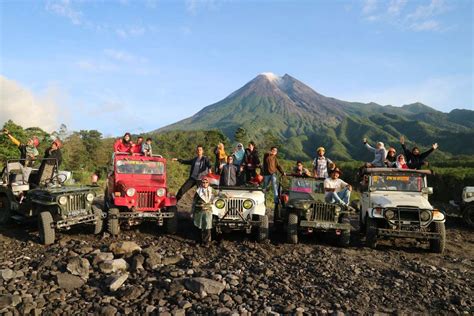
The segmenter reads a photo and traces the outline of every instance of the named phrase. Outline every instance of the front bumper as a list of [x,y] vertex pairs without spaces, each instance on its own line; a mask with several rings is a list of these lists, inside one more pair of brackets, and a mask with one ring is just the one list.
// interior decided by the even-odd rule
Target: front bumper
[[68,218],[63,220],[60,220],[56,222],[55,227],[59,229],[68,227],[80,224],[90,223],[94,223],[98,220],[100,219],[101,220],[100,216],[96,216],[95,214],[88,214],[90,215],[86,215]]
[[379,228],[378,227],[377,232],[378,237],[383,237],[410,238],[431,239],[440,239],[440,235],[437,233],[432,232],[416,231],[407,231],[399,230],[385,229]]
[[351,229],[351,225],[346,223],[339,223],[327,222],[309,221],[304,220],[300,221],[300,227],[317,229],[326,230],[349,230]]
[[136,211],[138,212],[121,212],[120,211],[118,215],[113,215],[109,214],[109,218],[112,219],[132,219],[153,220],[157,220],[169,218],[173,218],[176,214],[173,212],[164,212],[160,211],[152,212],[140,212]]

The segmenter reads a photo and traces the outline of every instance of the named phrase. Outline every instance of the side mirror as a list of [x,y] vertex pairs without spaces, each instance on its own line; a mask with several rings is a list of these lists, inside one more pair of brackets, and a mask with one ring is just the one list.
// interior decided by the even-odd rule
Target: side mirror
[[423,194],[427,194],[429,195],[433,194],[433,187],[424,187],[426,188],[422,188],[422,192]]

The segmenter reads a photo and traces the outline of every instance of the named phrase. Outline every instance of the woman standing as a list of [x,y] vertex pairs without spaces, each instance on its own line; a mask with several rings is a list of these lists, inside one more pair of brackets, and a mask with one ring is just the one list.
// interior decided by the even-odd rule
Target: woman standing
[[192,209],[193,213],[193,220],[194,224],[200,231],[200,240],[203,245],[208,245],[211,241],[212,219],[212,202],[215,196],[215,192],[209,185],[209,179],[205,177],[201,179],[201,183],[195,194],[193,201]]

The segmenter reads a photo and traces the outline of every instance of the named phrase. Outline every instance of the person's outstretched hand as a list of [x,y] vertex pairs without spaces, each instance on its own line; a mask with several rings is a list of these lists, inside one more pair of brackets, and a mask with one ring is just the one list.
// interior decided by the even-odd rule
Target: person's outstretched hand
[[400,139],[400,143],[403,144],[405,143],[405,139],[404,136],[401,136]]
[[432,144],[432,147],[435,151],[438,147],[438,144],[437,143],[433,143],[435,144]]

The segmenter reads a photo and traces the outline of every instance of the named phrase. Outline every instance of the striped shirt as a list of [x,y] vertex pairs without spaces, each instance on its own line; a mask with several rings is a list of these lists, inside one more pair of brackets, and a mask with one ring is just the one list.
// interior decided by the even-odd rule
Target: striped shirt
[[327,167],[329,163],[333,163],[330,159],[323,156],[319,156],[314,159],[313,164],[313,169],[316,173],[316,176],[320,178],[328,178],[328,172]]

